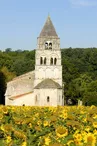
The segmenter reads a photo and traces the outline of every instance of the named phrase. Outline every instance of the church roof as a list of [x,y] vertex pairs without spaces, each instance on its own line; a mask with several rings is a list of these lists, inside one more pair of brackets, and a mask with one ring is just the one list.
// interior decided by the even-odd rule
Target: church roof
[[13,100],[14,100],[22,97],[26,95],[34,93],[32,92],[34,91],[30,92],[18,95],[14,96],[12,96],[8,99]]
[[57,37],[58,37],[58,36],[55,29],[53,24],[50,18],[50,17],[49,15],[42,30],[39,37],[53,36],[54,38],[54,36]]
[[61,89],[62,87],[56,82],[51,79],[46,79],[44,80],[37,85],[36,85],[35,89],[46,89],[50,88],[55,89]]
[[27,94],[31,92],[33,92],[34,88],[34,81],[35,75],[34,71],[30,71],[32,72],[29,72],[20,76],[19,76],[15,78],[11,81],[7,83],[7,89],[5,95],[11,97],[16,97]]

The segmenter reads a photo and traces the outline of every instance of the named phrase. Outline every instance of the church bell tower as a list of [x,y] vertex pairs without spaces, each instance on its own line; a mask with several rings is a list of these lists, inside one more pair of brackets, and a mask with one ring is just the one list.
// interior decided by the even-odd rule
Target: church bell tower
[[61,58],[60,41],[60,39],[57,34],[52,22],[50,18],[50,16],[49,15],[44,26],[37,40],[37,45],[36,56],[35,73],[35,86],[40,82],[45,79],[47,78],[52,79],[56,82],[60,84],[62,87],[62,73]]
[[[60,39],[57,34],[53,24],[51,20],[50,16],[48,16],[43,28],[38,38],[37,39],[37,46],[35,60],[35,78],[34,87],[37,91],[36,92],[37,94],[38,92],[37,97],[38,95],[42,102],[42,99],[40,98],[44,98],[44,100],[49,97],[51,102],[47,102],[47,104],[46,104],[46,100],[45,103],[42,105],[49,105],[53,105],[54,99],[53,100],[54,95],[56,99],[56,104],[57,106],[57,101],[60,97],[60,101],[59,105],[62,105],[62,73],[61,56],[60,43]],[[56,89],[56,91],[53,90]],[[43,100],[42,104],[44,102]],[[41,89],[41,94],[40,92]],[[47,90],[44,90],[45,89]],[[57,93],[54,93],[55,92]]]

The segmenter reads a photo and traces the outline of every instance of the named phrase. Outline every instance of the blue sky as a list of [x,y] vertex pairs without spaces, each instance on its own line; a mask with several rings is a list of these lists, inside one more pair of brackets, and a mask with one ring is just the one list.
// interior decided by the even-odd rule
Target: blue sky
[[57,32],[61,40],[61,48],[73,47],[97,47],[97,0],[0,0],[0,50],[3,50],[7,48],[11,48],[14,50],[18,49],[27,50],[32,50],[36,48],[37,42],[37,38],[44,24],[49,13],[50,15]]

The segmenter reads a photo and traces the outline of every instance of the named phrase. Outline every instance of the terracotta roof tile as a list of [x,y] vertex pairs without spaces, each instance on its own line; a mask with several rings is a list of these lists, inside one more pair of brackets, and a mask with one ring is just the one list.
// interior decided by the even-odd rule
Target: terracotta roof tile
[[34,92],[30,92],[22,94],[15,96],[13,96],[8,99],[13,100],[14,100],[23,96],[33,93]]

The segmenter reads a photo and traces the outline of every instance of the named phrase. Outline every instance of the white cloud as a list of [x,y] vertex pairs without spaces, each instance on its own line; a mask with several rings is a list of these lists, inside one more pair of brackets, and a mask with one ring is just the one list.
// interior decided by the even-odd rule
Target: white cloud
[[97,0],[69,0],[71,4],[75,7],[82,6],[97,6]]

